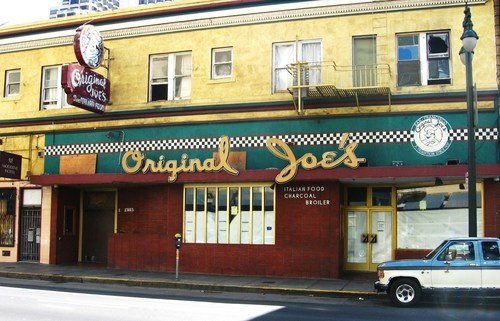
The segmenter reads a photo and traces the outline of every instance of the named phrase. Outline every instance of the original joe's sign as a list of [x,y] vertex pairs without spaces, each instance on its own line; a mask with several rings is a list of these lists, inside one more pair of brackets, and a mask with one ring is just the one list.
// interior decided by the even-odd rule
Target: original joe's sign
[[105,112],[105,107],[108,103],[110,98],[110,84],[109,80],[100,74],[91,70],[100,67],[104,57],[104,47],[102,38],[98,30],[91,25],[85,25],[78,28],[75,35],[73,44],[75,55],[80,64],[71,64],[63,65],[61,84],[67,95],[67,103],[74,106],[90,111],[101,114]]
[[78,61],[81,65],[93,69],[98,68],[101,64],[103,60],[104,56],[104,48],[103,39],[100,33],[93,25],[86,24],[77,28],[74,39],[73,44],[75,54]]
[[97,113],[101,114],[105,112],[105,105],[109,102],[110,92],[110,83],[108,79],[97,73],[85,67],[78,64],[69,64],[62,67],[62,85],[67,95],[67,100],[68,104],[75,106]]
[[431,157],[438,156],[446,152],[452,143],[451,134],[452,129],[449,123],[443,117],[435,115],[427,115],[419,118],[413,125],[411,131],[413,136],[412,145],[418,153],[424,156]]
[[[233,175],[238,175],[239,171],[233,167],[228,162],[230,151],[229,137],[221,136],[218,150],[219,158],[217,162],[215,158],[208,158],[204,160],[196,159],[190,159],[187,154],[183,154],[180,160],[168,160],[162,155],[156,160],[147,158],[145,154],[136,150],[127,151],[122,158],[122,167],[125,172],[129,174],[134,174],[140,172],[145,173],[149,172],[154,173],[168,173],[168,182],[174,182],[180,173],[209,172],[217,172],[224,171]],[[299,167],[307,170],[311,170],[317,168],[332,169],[342,165],[352,168],[357,168],[360,163],[366,162],[366,158],[358,158],[355,153],[358,143],[347,143],[348,134],[343,134],[339,147],[340,153],[329,151],[323,153],[319,158],[311,153],[306,153],[298,157],[286,143],[278,138],[270,138],[266,141],[266,145],[271,154],[286,161],[287,165],[282,169],[275,179],[276,182],[282,184],[291,181],[297,173]]]

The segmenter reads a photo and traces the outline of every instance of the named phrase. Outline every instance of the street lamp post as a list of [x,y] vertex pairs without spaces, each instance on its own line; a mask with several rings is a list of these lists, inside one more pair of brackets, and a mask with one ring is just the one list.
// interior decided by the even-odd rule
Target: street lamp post
[[466,2],[464,13],[465,15],[463,25],[464,31],[461,37],[463,46],[460,51],[460,55],[461,61],[466,65],[466,84],[467,106],[467,128],[468,150],[468,172],[467,176],[468,182],[468,211],[469,237],[477,237],[477,212],[476,189],[476,167],[475,144],[475,127],[476,123],[473,96],[474,98],[473,87],[472,60],[474,53],[474,49],[479,38],[476,33],[472,28],[473,26],[470,10]]

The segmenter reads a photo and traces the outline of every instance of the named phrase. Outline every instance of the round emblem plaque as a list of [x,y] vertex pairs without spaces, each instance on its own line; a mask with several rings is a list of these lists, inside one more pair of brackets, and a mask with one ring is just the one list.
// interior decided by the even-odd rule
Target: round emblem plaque
[[451,127],[445,119],[436,115],[427,115],[419,118],[413,125],[411,130],[412,138],[412,145],[416,151],[422,155],[430,157],[441,155],[450,147],[451,143],[450,135]]
[[99,31],[93,26],[88,24],[78,28],[75,35],[74,40],[74,49],[76,57],[79,63],[84,66],[93,69],[98,68],[101,64],[104,57],[104,47],[103,40]]

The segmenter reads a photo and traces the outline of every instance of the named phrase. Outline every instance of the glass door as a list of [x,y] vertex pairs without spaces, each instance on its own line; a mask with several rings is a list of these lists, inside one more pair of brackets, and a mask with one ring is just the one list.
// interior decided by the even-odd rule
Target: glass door
[[347,210],[345,214],[345,236],[346,234],[345,264],[346,270],[369,271],[375,271],[378,264],[392,259],[392,211],[388,210]]
[[351,270],[354,267],[366,266],[368,260],[367,256],[368,248],[368,243],[363,241],[362,236],[367,232],[367,221],[368,215],[367,211],[349,211],[346,213],[347,241],[347,249],[346,253],[347,259],[347,269]]
[[371,259],[369,267],[369,271],[375,271],[378,264],[392,259],[392,251],[393,247],[392,240],[392,211],[372,211],[370,216],[371,226],[369,241]]

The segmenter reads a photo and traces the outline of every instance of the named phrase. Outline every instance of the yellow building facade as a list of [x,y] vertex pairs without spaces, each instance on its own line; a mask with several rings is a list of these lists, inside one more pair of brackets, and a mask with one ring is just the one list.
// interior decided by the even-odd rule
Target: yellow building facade
[[[372,270],[383,260],[416,255],[434,246],[416,238],[429,232],[431,243],[443,235],[428,226],[430,211],[439,211],[438,225],[455,236],[467,229],[465,205],[450,208],[460,212],[460,229],[454,230],[445,222],[456,219],[445,209],[464,183],[467,164],[466,71],[459,58],[465,4],[455,0],[427,1],[220,1],[186,0],[0,28],[0,65],[3,70],[0,127],[1,151],[22,155],[21,179],[0,178],[0,190],[8,208],[0,215],[2,227],[1,262],[34,261],[42,263],[100,262],[112,267],[163,270],[172,269],[173,234],[182,233],[186,269],[197,272],[335,277],[345,270]],[[498,237],[500,226],[492,221],[499,203],[492,195],[499,192],[498,97],[494,11],[493,1],[475,0],[468,2],[479,40],[472,60],[477,96],[478,234]],[[68,105],[61,83],[62,65],[75,63],[74,31],[83,24],[92,24],[101,34],[105,45],[103,66],[94,70],[110,80],[110,100],[103,115]],[[417,220],[410,215],[413,201],[422,212]],[[436,208],[431,206],[430,195],[444,197]],[[246,253],[238,264],[231,260],[240,252]],[[272,263],[278,254],[281,264]]]

